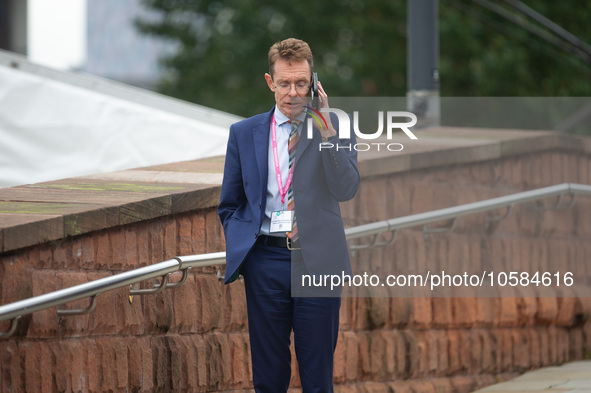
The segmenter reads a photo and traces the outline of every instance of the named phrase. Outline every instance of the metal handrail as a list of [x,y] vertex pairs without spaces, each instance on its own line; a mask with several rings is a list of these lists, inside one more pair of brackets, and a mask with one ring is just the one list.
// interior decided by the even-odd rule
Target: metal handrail
[[[91,312],[96,304],[96,296],[102,293],[151,279],[162,277],[162,281],[156,288],[143,290],[130,289],[130,295],[141,295],[158,292],[164,289],[177,288],[184,284],[188,270],[192,268],[224,265],[226,261],[226,252],[218,252],[206,254],[181,256],[165,261],[42,295],[0,306],[0,321],[11,320],[11,325],[8,331],[0,334],[0,338],[9,337],[15,330],[18,319],[31,313],[91,296],[93,302],[88,308],[80,310],[58,310],[58,315],[77,315]],[[457,218],[465,215],[490,211],[504,207],[508,209],[506,214],[500,217],[488,217],[487,221],[497,221],[508,216],[513,205],[542,199],[558,195],[561,199],[551,208],[560,209],[566,207],[561,204],[563,195],[570,195],[571,199],[567,207],[574,204],[576,195],[584,195],[591,196],[591,186],[578,184],[564,183],[562,184],[466,204],[377,222],[349,228],[345,230],[348,241],[374,235],[373,241],[364,245],[351,245],[351,250],[372,248],[395,242],[397,230],[405,228],[423,225],[424,234],[434,231],[426,226],[434,222],[453,219],[452,225],[443,229],[452,230]],[[180,282],[168,283],[168,274],[183,271],[183,277]],[[377,242],[378,235],[391,231],[391,238],[385,242]]]

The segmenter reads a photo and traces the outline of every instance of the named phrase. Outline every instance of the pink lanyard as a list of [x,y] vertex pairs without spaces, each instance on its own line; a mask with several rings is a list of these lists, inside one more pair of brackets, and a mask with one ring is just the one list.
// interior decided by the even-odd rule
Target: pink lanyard
[[282,204],[286,203],[285,202],[285,197],[288,191],[290,185],[292,181],[293,173],[293,165],[290,169],[288,177],[284,188],[282,181],[281,172],[279,162],[278,149],[277,145],[276,126],[275,117],[273,114],[271,125],[272,146],[273,150],[273,155],[277,181]]

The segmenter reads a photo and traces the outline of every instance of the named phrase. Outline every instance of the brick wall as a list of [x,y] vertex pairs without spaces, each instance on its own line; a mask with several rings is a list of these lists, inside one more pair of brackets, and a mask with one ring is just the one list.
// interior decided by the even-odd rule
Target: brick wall
[[[244,292],[241,281],[228,286],[220,283],[213,268],[192,269],[185,286],[155,295],[129,297],[127,287],[99,295],[96,311],[88,315],[58,318],[55,307],[22,318],[13,337],[0,340],[0,392],[59,391],[248,391],[252,385]],[[342,299],[340,340],[336,351],[335,381],[338,392],[467,392],[529,369],[591,356],[591,297],[533,297],[531,293],[515,291],[512,297],[354,297]],[[5,304],[183,255],[222,251],[225,244],[214,204],[220,185],[212,184],[211,173],[221,172],[221,160],[204,160],[68,181],[69,184],[96,182],[103,186],[100,201],[81,214],[80,207],[65,213],[25,213],[0,211],[0,304]],[[591,149],[585,139],[560,138],[552,134],[513,133],[508,143],[507,135],[491,132],[483,143],[483,134],[471,129],[470,136],[479,142],[461,151],[440,147],[439,137],[458,138],[458,131],[440,130],[429,146],[429,132],[419,135],[424,151],[412,151],[398,157],[365,155],[359,158],[363,182],[355,199],[342,205],[344,219],[349,226],[441,208],[564,182],[591,184]],[[510,217],[487,230],[483,213],[461,218],[453,232],[432,234],[425,240],[421,228],[401,230],[394,245],[354,253],[353,261],[356,271],[386,272],[392,264],[400,271],[446,263],[494,265],[506,261],[526,270],[541,261],[556,261],[588,273],[591,198],[579,198],[572,208],[556,211],[535,211],[533,203],[515,207]],[[170,177],[203,174],[206,184],[154,195],[151,190],[137,191],[138,176],[146,183],[154,173],[168,172]],[[59,200],[48,191],[31,199],[30,193],[40,189],[55,190],[51,183],[0,191],[0,200],[36,203]],[[29,231],[56,217],[61,217],[64,236],[50,236],[42,230]],[[117,188],[126,177],[135,179],[133,190]],[[59,197],[71,203],[81,200],[70,190]],[[97,194],[96,186],[80,191],[87,199]],[[67,304],[67,308],[86,307],[88,299]],[[291,385],[299,392],[296,362]],[[80,223],[76,233],[66,233],[72,222]],[[15,233],[36,233],[25,241]],[[94,217],[103,227],[79,217]],[[0,329],[6,330],[8,323],[0,321]]]

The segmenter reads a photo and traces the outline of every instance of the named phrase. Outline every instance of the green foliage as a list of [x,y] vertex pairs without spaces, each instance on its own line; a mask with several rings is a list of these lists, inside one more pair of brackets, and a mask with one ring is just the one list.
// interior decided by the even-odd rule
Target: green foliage
[[[162,93],[211,107],[245,116],[268,110],[274,104],[263,75],[268,70],[267,51],[273,43],[288,37],[300,38],[310,43],[315,55],[315,68],[329,96],[404,96],[406,92],[406,0],[366,0],[279,1],[229,0],[224,2],[207,0],[142,0],[148,8],[159,11],[161,20],[137,20],[137,27],[145,33],[169,39],[178,44],[178,52],[162,59],[166,72],[159,86]],[[591,96],[591,65],[546,42],[535,35],[468,0],[439,0],[441,96]],[[531,0],[528,4],[586,42],[591,42],[591,9],[582,2],[573,0]]]

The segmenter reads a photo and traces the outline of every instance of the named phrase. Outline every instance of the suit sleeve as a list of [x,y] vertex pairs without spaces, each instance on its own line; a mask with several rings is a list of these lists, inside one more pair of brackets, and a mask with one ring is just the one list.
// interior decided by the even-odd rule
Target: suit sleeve
[[234,127],[233,125],[230,130],[225,159],[224,172],[219,205],[217,211],[220,218],[221,222],[225,229],[227,223],[239,206],[246,202],[246,197],[243,185],[242,172],[240,161],[240,157]]
[[[357,158],[357,151],[355,148],[356,141],[354,132],[351,131],[351,139],[340,139],[337,133],[329,142],[333,147],[321,150],[327,185],[331,194],[337,201],[342,202],[352,199],[356,193],[360,182],[360,176],[358,171]],[[338,122],[333,122],[333,124],[338,124]]]

